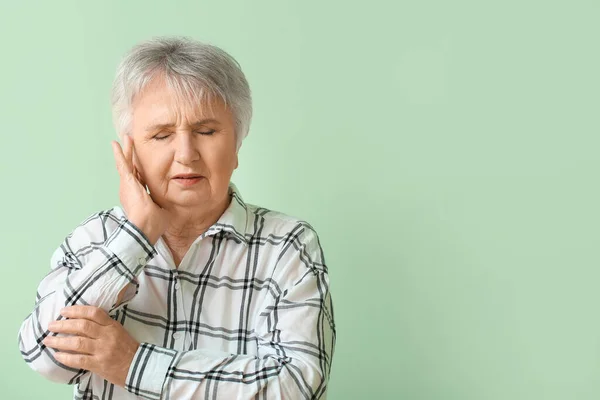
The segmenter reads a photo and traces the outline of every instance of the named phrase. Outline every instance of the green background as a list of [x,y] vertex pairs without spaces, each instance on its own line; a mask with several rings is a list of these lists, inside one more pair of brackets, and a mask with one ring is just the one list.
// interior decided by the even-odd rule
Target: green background
[[524,399],[597,399],[600,395],[600,303],[599,206],[600,4],[597,0],[544,1],[540,0],[298,1],[10,1],[0,4],[0,83],[2,236],[0,241],[3,275],[0,303],[4,308],[0,342],[1,399],[70,399],[72,387],[51,383],[27,368],[16,346],[18,327],[33,307],[37,285],[50,268],[49,256],[66,234],[91,213],[118,204],[118,179],[109,142],[116,137],[110,118],[109,91],[117,63],[126,50],[139,41],[158,35],[186,35],[221,46],[240,62],[253,90],[255,113],[251,130],[240,151],[240,167],[233,177],[246,201],[307,219],[319,232],[330,271],[338,332],[329,399]]

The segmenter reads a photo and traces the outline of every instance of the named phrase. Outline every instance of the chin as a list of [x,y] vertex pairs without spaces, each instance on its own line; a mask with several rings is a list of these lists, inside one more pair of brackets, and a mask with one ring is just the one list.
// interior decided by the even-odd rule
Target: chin
[[206,196],[201,195],[198,193],[187,193],[185,194],[180,194],[168,199],[168,202],[174,205],[180,206],[193,207],[198,207],[207,204],[209,200]]

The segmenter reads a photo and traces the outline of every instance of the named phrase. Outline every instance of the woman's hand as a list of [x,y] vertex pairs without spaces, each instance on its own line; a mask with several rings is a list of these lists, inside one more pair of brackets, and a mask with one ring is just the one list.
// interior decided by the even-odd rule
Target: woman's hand
[[101,308],[90,306],[75,305],[61,310],[61,315],[69,319],[51,322],[48,329],[53,332],[73,335],[71,336],[48,336],[42,341],[45,345],[60,351],[55,353],[54,357],[63,364],[73,368],[88,370],[121,387],[125,386],[127,374],[139,344],[125,329],[120,323],[114,320]]
[[130,136],[124,135],[124,150],[117,141],[113,141],[112,145],[117,169],[120,176],[120,187],[119,191],[120,201],[123,207],[128,220],[138,227],[154,245],[167,228],[168,220],[168,212],[155,203],[148,192],[139,172],[134,162],[134,154],[133,141]]

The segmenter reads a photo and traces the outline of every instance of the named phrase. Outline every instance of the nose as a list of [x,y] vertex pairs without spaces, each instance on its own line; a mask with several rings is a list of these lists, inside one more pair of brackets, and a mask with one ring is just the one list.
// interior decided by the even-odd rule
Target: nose
[[188,165],[200,159],[200,154],[197,148],[196,149],[197,144],[195,143],[193,133],[187,132],[177,135],[175,154],[175,160],[179,163],[184,165]]

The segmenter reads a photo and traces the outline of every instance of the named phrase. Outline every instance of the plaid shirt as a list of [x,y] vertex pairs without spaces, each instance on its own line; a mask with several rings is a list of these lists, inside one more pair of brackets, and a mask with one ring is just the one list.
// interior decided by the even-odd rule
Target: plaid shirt
[[[244,203],[236,185],[230,183],[231,204],[217,222],[196,239],[177,269],[162,237],[153,247],[143,233],[128,220],[120,207],[94,214],[80,224],[64,241],[51,257],[51,270],[39,285],[33,311],[22,323],[18,337],[21,354],[30,367],[52,381],[74,384],[74,399],[302,399],[325,398],[336,335],[328,272],[317,234],[308,223],[280,213]],[[63,318],[59,312],[60,308],[77,304],[97,306],[105,310],[141,344],[128,371],[125,388],[119,387],[88,371],[71,368],[55,360],[55,351],[40,342],[48,335],[57,335],[47,330],[49,322]],[[119,293],[127,287],[121,304],[116,304]]]

